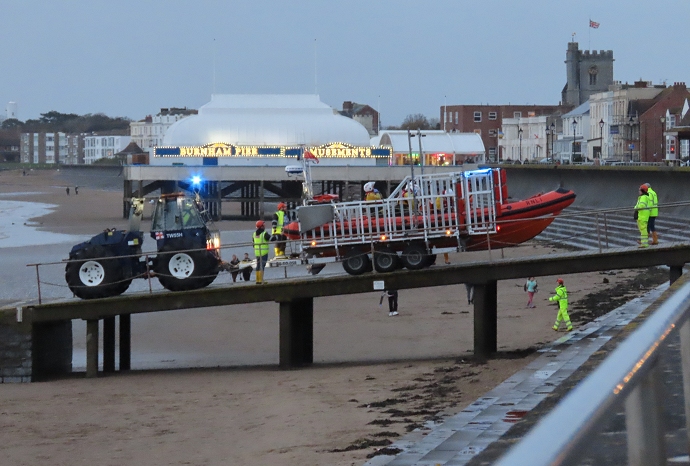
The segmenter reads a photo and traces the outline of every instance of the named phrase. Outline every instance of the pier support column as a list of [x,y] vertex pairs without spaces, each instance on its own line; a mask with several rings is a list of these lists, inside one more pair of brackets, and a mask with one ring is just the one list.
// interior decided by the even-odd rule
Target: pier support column
[[103,372],[115,372],[115,317],[108,317],[103,319]]
[[131,369],[131,314],[124,314],[119,316],[119,348],[120,358],[119,371],[125,371]]
[[669,266],[670,270],[670,274],[669,276],[670,280],[670,284],[673,284],[676,280],[682,276],[683,270],[683,266]]
[[485,357],[497,351],[497,281],[494,280],[486,283],[474,285],[474,351],[475,355]]
[[295,367],[308,365],[313,363],[313,298],[302,298],[279,303],[279,364],[282,369],[289,369]]
[[99,345],[99,319],[90,319],[86,321],[86,378],[93,378],[97,377],[98,373]]

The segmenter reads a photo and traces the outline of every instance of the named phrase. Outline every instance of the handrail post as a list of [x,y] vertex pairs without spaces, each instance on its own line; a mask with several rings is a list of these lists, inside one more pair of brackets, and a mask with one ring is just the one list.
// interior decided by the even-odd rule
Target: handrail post
[[650,361],[653,365],[650,371],[640,381],[638,385],[634,387],[625,401],[628,461],[629,466],[661,466],[666,464],[666,453],[661,411],[662,398],[661,394],[659,360]]
[[145,255],[146,267],[146,272],[149,289],[149,293],[152,294],[151,276],[150,273],[149,261],[148,254]]
[[596,224],[597,240],[599,248],[599,249],[600,254],[602,252],[601,239],[600,234],[599,219],[599,215],[597,212],[596,217]]
[[607,250],[610,246],[609,247],[608,233],[608,229],[607,222],[606,213],[604,213],[604,229],[606,246]]
[[680,342],[681,364],[683,385],[684,403],[686,422],[686,435],[688,439],[688,445],[690,445],[690,319],[687,319],[679,329]]
[[39,305],[42,304],[41,289],[40,284],[39,265],[40,264],[36,264],[35,266],[36,270],[37,283],[38,293],[38,301]]

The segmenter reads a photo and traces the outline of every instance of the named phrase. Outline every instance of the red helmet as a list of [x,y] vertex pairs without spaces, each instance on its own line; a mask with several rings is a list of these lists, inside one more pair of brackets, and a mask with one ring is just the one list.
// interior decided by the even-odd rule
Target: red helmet
[[257,229],[266,227],[265,226],[265,222],[262,220],[260,220],[256,222],[256,227]]
[[648,192],[648,186],[647,188],[646,184],[642,184],[644,185],[641,185],[639,189],[643,192],[646,193]]
[[562,278],[558,278],[557,281],[558,284],[562,285],[564,284],[564,280]]
[[282,210],[287,208],[287,205],[285,203],[281,202],[279,204],[278,202],[277,208],[278,210]]

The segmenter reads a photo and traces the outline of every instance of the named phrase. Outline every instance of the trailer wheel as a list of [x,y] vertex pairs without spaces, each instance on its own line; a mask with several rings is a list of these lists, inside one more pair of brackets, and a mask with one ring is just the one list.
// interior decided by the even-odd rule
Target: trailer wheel
[[218,261],[211,253],[204,251],[195,251],[183,252],[179,250],[192,249],[175,243],[165,245],[160,251],[156,261],[155,271],[162,286],[170,291],[181,291],[199,289],[207,286],[214,281],[218,273]]
[[415,243],[410,243],[403,251],[401,259],[405,267],[411,270],[418,270],[429,266],[429,255],[426,248],[423,244]]
[[117,260],[113,257],[113,253],[101,246],[89,245],[75,253],[73,259],[81,260],[77,262],[71,262],[66,265],[65,272],[65,279],[71,291],[78,297],[82,299],[92,299],[109,297],[121,294],[129,287],[131,280],[122,280],[123,272]]
[[427,256],[425,267],[430,267],[430,266],[435,264],[436,263],[437,255],[435,254],[431,254]]
[[371,270],[371,261],[366,253],[356,250],[350,250],[346,255],[343,263],[343,267],[346,272],[351,275],[359,275]]
[[399,259],[397,253],[391,249],[386,247],[378,250],[374,253],[373,265],[376,271],[380,273],[386,273],[391,272],[399,268]]

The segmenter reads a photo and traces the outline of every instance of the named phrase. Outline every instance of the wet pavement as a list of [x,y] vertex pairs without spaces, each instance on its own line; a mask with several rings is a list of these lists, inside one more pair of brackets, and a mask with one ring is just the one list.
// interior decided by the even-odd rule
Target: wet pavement
[[[399,454],[374,456],[365,466],[442,465],[446,466],[475,465],[491,465],[520,439],[580,381],[586,377],[636,326],[637,321],[644,318],[647,309],[669,286],[663,285],[566,335],[541,350],[541,356],[461,412],[438,424],[413,432],[387,447],[385,451]],[[667,428],[666,440],[671,464],[687,464],[687,448],[680,367],[679,340],[676,335],[661,353],[662,371],[668,402],[664,416]],[[578,465],[626,465],[627,448],[625,430],[625,418],[622,409],[602,424],[602,431],[589,445]]]

